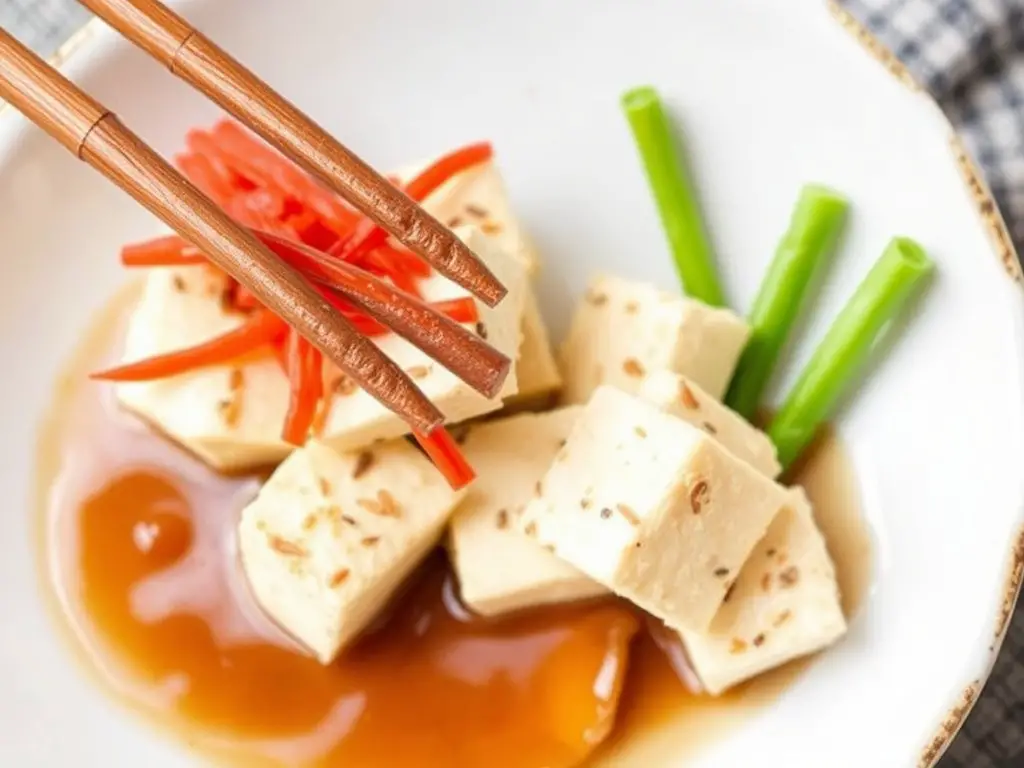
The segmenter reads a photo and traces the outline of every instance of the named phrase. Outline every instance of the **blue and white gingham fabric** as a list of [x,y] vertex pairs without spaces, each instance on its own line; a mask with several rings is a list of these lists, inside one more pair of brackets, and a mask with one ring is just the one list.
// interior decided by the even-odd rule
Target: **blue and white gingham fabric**
[[[1019,253],[1024,253],[1024,0],[835,0],[898,57],[916,82],[932,94],[961,134],[964,144],[982,171],[998,203]],[[1018,610],[991,679],[959,737],[939,764],[939,768],[1024,768],[1024,610]],[[88,15],[74,0],[0,0],[0,23],[45,56],[50,53],[84,22]]]

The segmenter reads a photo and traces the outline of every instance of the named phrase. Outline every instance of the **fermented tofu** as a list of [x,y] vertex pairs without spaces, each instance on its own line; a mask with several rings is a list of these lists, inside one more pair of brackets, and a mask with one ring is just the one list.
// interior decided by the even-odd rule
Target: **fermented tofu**
[[715,399],[722,398],[749,335],[749,326],[730,310],[709,307],[697,301],[667,294],[650,285],[611,276],[599,276],[591,282],[573,317],[569,332],[560,352],[561,369],[565,378],[562,400],[564,404],[584,404],[599,385],[607,384],[635,394],[647,375],[658,370],[668,370],[686,375]]
[[362,631],[438,541],[451,512],[460,499],[422,454],[403,440],[360,453],[340,454],[313,440],[291,454],[263,486],[256,499],[243,510],[239,527],[239,543],[242,565],[257,600],[265,612],[327,664]]
[[694,381],[682,375],[666,371],[656,371],[648,375],[639,388],[639,397],[655,405],[662,410],[706,431],[737,457],[745,461],[770,478],[775,478],[781,471],[774,445],[765,433],[757,429],[735,412],[708,394]]
[[[496,164],[493,160],[468,169],[452,178],[423,201],[423,207],[437,219],[451,228],[469,225],[477,226],[505,252],[523,259],[531,276],[539,271],[540,260],[535,246],[514,213],[505,183]],[[398,177],[405,183],[434,161],[428,161],[399,172]]]
[[694,670],[710,693],[717,694],[759,673],[829,646],[845,633],[846,628],[835,571],[824,540],[816,526],[810,505],[802,490],[797,488],[790,492],[787,504],[772,523],[767,533],[744,565],[731,591],[706,632],[682,631],[681,637]]
[[730,583],[787,499],[785,490],[736,457],[706,433],[636,397],[604,385],[598,389],[577,420],[564,447],[541,482],[519,522],[523,532],[552,547],[556,555],[676,629],[706,630],[721,604]]
[[[289,400],[288,385],[276,360],[266,354],[230,365],[205,367],[183,375],[153,381],[118,384],[115,390],[119,401],[220,470],[235,471],[280,462],[293,448],[279,439]],[[224,311],[220,303],[225,280],[204,267],[150,270],[138,304],[128,324],[123,361],[136,360],[198,344],[242,324],[241,315]],[[518,388],[514,365],[498,398],[485,398],[409,343],[392,333],[375,339],[381,349],[412,376],[427,396],[454,422],[497,410]],[[476,228],[462,228],[456,233],[485,261],[508,288],[508,295],[495,309],[478,302],[478,312],[490,344],[513,359],[517,358],[528,282],[522,262],[502,252]],[[354,449],[409,433],[407,424],[368,394],[343,383],[336,387],[324,428],[323,439],[338,449]],[[437,274],[419,284],[427,301],[436,301],[469,295],[461,288]]]
[[538,605],[571,601],[606,594],[607,590],[518,530],[515,521],[564,443],[581,410],[575,406],[540,414],[524,414],[473,426],[463,445],[464,454],[477,471],[477,478],[450,522],[448,545],[464,604],[477,613],[492,616]]
[[519,391],[505,402],[505,406],[512,409],[543,408],[551,405],[562,385],[562,378],[553,354],[548,332],[539,308],[534,290],[530,288],[526,293],[520,350],[516,370]]

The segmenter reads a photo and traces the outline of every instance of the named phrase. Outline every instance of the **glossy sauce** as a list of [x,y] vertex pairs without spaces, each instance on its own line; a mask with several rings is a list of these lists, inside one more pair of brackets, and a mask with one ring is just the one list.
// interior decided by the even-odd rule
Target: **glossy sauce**
[[[259,612],[247,590],[233,545],[236,516],[257,490],[260,477],[221,477],[111,404],[107,390],[86,382],[82,373],[100,365],[117,348],[120,320],[135,294],[128,291],[96,325],[67,374],[41,446],[40,495],[43,507],[45,560],[63,610],[108,684],[112,682],[127,700],[226,761],[248,765],[383,766],[524,768],[570,766],[586,761],[618,765],[655,758],[669,726],[672,755],[700,744],[774,697],[803,664],[789,665],[718,699],[690,694],[670,661],[680,650],[675,638],[626,605],[614,601],[559,607],[492,622],[472,617],[461,608],[442,554],[432,557],[364,638],[329,668],[309,658]],[[850,472],[837,441],[827,436],[801,471],[838,567],[847,613],[856,609],[868,581],[870,554]]]

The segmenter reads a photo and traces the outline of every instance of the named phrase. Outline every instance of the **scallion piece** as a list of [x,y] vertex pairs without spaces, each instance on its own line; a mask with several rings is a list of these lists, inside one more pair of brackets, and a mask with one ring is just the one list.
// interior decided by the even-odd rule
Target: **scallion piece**
[[751,335],[732,380],[725,403],[749,420],[753,418],[760,404],[762,394],[778,361],[779,355],[801,310],[819,267],[832,252],[845,221],[848,205],[846,199],[830,189],[816,185],[807,185],[802,190],[792,214],[789,227],[778,246],[773,259],[764,277],[748,318],[751,328]]
[[712,306],[725,306],[725,298],[716,270],[711,249],[699,209],[693,185],[676,151],[670,124],[656,89],[645,86],[632,89],[622,96],[622,105],[632,130],[672,251],[675,265],[687,295]]
[[893,239],[837,317],[815,351],[769,426],[768,433],[778,450],[779,460],[784,467],[790,466],[814,437],[818,429],[830,416],[841,395],[849,388],[879,339],[904,308],[920,283],[932,270],[934,265],[921,246],[909,238],[898,237]]

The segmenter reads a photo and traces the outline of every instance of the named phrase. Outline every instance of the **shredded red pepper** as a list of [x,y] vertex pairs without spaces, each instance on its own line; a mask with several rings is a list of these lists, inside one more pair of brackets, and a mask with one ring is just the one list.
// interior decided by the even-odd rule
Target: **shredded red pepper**
[[431,307],[438,312],[445,315],[452,320],[458,323],[477,323],[479,320],[478,306],[475,300],[469,297],[460,297],[460,298],[436,302],[431,303]]
[[182,266],[208,263],[206,257],[197,249],[189,244],[183,239],[175,235],[170,235],[145,242],[127,245],[123,248],[121,254],[121,261],[125,266],[134,267]]
[[250,315],[242,325],[223,334],[197,345],[91,374],[94,379],[123,382],[155,380],[185,373],[199,368],[231,362],[270,344],[289,332],[289,328],[283,320],[268,311],[259,311]]
[[[343,280],[337,271],[330,269],[329,259],[338,257],[387,280],[407,293],[420,297],[418,282],[434,274],[429,264],[403,247],[390,243],[386,233],[284,158],[233,122],[223,121],[207,131],[191,130],[186,139],[187,152],[175,158],[183,173],[239,223],[312,248],[328,260],[306,258],[300,249],[288,248],[277,238],[275,250],[308,278],[320,283],[323,293],[359,331],[369,336],[385,334],[388,329],[329,289]],[[323,404],[324,361],[320,352],[269,311],[248,290],[228,278],[227,306],[248,316],[240,327],[202,344],[96,373],[93,378],[115,381],[140,381],[157,379],[231,361],[265,348],[276,354],[290,382],[290,401],[282,438],[297,444],[305,440]],[[490,144],[480,143],[457,149],[436,161],[406,185],[405,193],[420,202],[452,177],[493,157]],[[120,258],[125,267],[179,267],[208,263],[203,255],[179,237],[169,236],[124,247]],[[415,435],[453,487],[463,486],[474,477],[458,446],[442,428],[427,436]],[[433,304],[434,308],[461,324],[478,322],[477,302],[467,297]]]
[[489,161],[493,156],[493,148],[489,142],[482,142],[465,146],[441,157],[409,182],[404,191],[413,199],[420,203],[453,177],[475,166]]
[[415,429],[413,433],[416,440],[428,457],[447,479],[452,488],[457,490],[466,486],[476,477],[475,472],[466,460],[458,444],[446,429],[442,426],[436,428],[427,435]]
[[322,353],[297,333],[291,333],[288,340],[287,361],[287,370],[290,386],[290,399],[282,436],[285,441],[297,445],[304,444],[316,416],[317,406],[323,394]]

